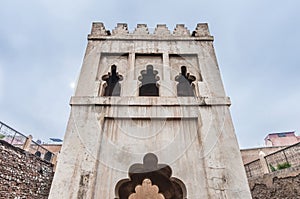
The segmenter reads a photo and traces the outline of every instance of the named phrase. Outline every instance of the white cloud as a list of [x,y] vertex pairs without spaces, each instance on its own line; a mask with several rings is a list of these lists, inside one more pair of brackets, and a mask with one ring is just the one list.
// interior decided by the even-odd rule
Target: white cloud
[[69,85],[72,90],[74,90],[76,86],[75,82],[71,82]]

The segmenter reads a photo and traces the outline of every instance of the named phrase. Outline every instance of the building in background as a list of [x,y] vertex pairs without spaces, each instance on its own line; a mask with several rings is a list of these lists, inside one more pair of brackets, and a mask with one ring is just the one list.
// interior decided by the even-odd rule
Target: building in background
[[51,163],[54,165],[54,170],[56,163],[58,154],[59,154],[61,148],[62,140],[60,139],[55,138],[51,138],[51,143],[46,144],[41,142],[40,140],[34,141],[32,136],[31,135],[27,136],[18,131],[6,124],[1,121],[0,122],[0,140],[4,141],[13,146],[24,150],[32,154],[33,154],[41,159]]
[[247,164],[259,158],[259,155],[262,151],[264,155],[268,155],[292,145],[293,145],[300,142],[300,136],[295,135],[295,131],[291,131],[291,132],[270,133],[264,138],[265,144],[265,146],[260,147],[256,147],[244,149],[240,149],[242,155],[243,163]]
[[274,146],[287,146],[292,145],[299,142],[300,140],[300,136],[296,136],[295,133],[295,131],[290,131],[292,132],[285,132],[275,133],[271,133],[266,136],[264,140],[267,147]]

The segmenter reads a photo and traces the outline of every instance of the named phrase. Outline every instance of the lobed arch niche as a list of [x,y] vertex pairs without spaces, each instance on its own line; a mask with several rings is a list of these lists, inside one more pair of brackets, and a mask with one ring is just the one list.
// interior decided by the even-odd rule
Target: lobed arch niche
[[115,199],[145,199],[145,196],[156,199],[186,199],[187,195],[187,191],[185,186],[183,182],[177,178],[172,177],[172,171],[171,167],[165,164],[158,164],[158,159],[156,155],[152,153],[147,153],[143,159],[143,163],[137,163],[130,166],[128,174],[130,178],[120,180],[115,187]]
[[196,80],[196,77],[187,72],[187,70],[186,66],[182,66],[180,67],[181,71],[175,78],[175,82],[176,80],[178,83],[176,87],[177,91],[177,96],[195,96],[195,88],[192,82]]
[[152,65],[147,65],[146,68],[146,70],[142,70],[141,72],[141,76],[138,77],[138,79],[141,83],[141,85],[139,88],[139,96],[159,96],[159,87],[157,82],[160,80],[159,76],[157,76],[158,72],[159,71],[154,70]]
[[102,80],[106,82],[103,87],[103,96],[120,96],[121,90],[121,86],[119,82],[123,80],[123,76],[119,74],[118,74],[117,70],[117,66],[116,65],[112,65],[111,68],[111,72],[108,72],[108,74],[102,76]]

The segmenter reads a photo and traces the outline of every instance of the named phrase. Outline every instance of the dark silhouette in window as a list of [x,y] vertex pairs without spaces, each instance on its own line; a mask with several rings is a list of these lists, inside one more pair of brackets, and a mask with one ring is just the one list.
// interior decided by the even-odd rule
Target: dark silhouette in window
[[35,154],[36,156],[41,157],[41,152],[40,151],[36,151]]
[[104,95],[105,96],[120,96],[121,87],[119,81],[122,81],[123,79],[122,75],[119,75],[117,71],[117,67],[116,65],[112,65],[111,68],[111,72],[108,72],[108,74],[102,76],[102,80],[106,81],[107,85],[105,88]]
[[138,80],[142,82],[142,84],[140,88],[139,89],[139,96],[159,96],[159,89],[157,85],[157,80],[158,82],[159,78],[157,75],[159,73],[155,70],[153,70],[153,66],[151,65],[147,65],[146,68],[146,70],[142,70],[141,72],[141,76],[138,77]]
[[152,184],[157,186],[159,188],[159,192],[163,195],[165,199],[186,199],[187,193],[186,187],[183,182],[179,179],[172,176],[172,170],[170,166],[166,164],[158,164],[158,159],[156,155],[152,153],[147,153],[143,159],[143,163],[137,163],[130,166],[128,174],[130,178],[120,180],[116,185],[115,189],[116,199],[127,199],[133,193],[135,193],[135,189],[137,186],[142,184],[145,179],[151,180]]
[[44,156],[44,160],[45,160],[50,162],[52,157],[52,153],[49,151],[47,151]]
[[193,85],[192,87],[192,82],[196,80],[196,77],[187,73],[187,71],[186,66],[181,66],[181,73],[175,77],[175,81],[177,81],[178,82],[177,87],[177,96],[194,96]]
[[42,176],[43,172],[43,168],[41,166],[38,170],[38,171]]

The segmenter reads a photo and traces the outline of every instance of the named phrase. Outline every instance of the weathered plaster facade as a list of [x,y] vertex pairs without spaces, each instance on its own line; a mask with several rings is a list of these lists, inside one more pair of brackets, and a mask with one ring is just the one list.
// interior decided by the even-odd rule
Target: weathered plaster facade
[[[202,198],[237,198],[246,199],[251,197],[229,110],[230,100],[225,94],[213,46],[213,38],[209,32],[207,24],[198,24],[193,34],[183,25],[177,25],[172,34],[165,25],[158,25],[153,33],[149,33],[147,26],[141,23],[132,33],[128,33],[127,24],[119,24],[111,33],[107,31],[102,23],[93,23],[92,31],[88,38],[88,43],[76,91],[70,102],[72,108],[66,133],[49,198],[53,199],[60,198],[125,198],[121,190],[126,182],[134,184],[130,188],[132,192],[131,199],[147,193],[133,194],[134,188],[145,190],[140,187],[145,179],[149,179],[165,198],[178,198],[177,190],[181,198],[197,199]],[[141,96],[144,75],[152,73],[152,83],[158,91],[158,96]],[[114,72],[110,70],[113,65],[117,67],[117,72],[114,80],[119,89],[115,94],[121,96],[102,96],[107,93],[108,79]],[[182,66],[186,67],[187,72],[186,76],[189,81],[188,86],[178,86],[181,77],[184,72]],[[179,88],[191,88],[194,96],[177,96]],[[168,187],[163,187],[158,180],[160,173],[168,184],[173,184]],[[145,171],[152,173],[135,183],[141,175],[138,171]]]

